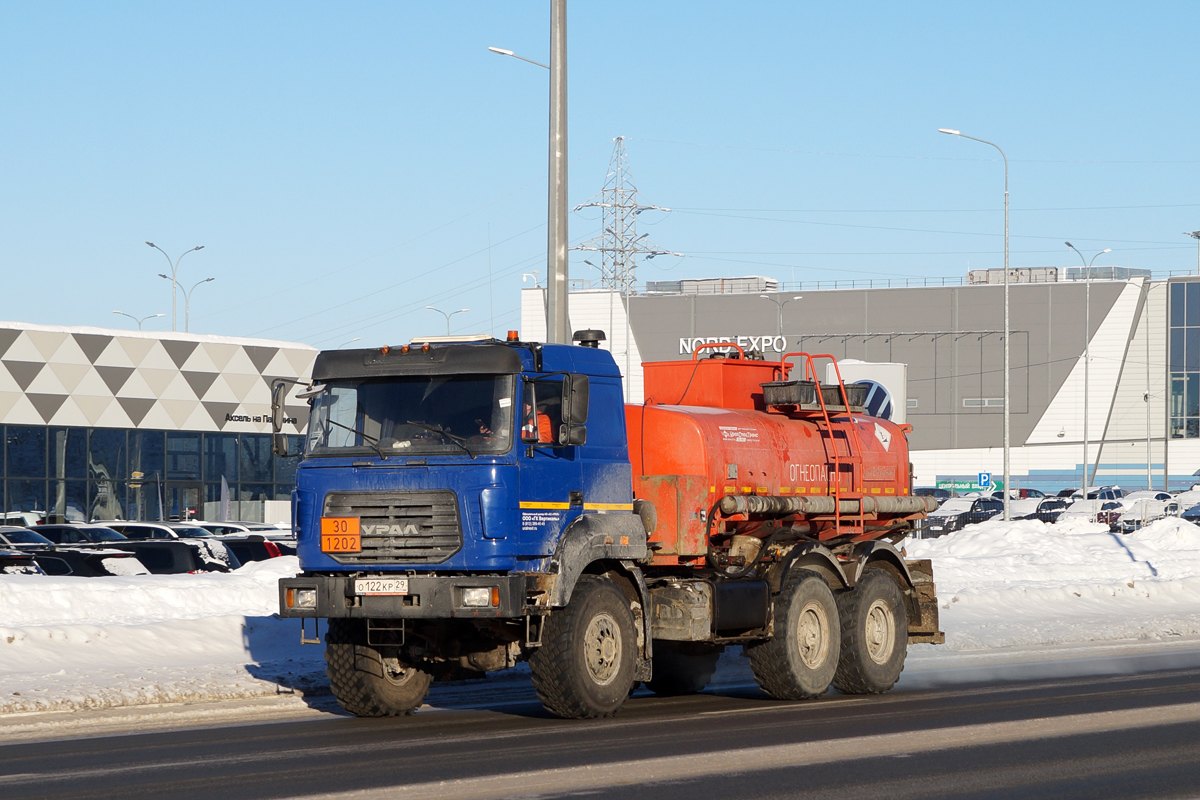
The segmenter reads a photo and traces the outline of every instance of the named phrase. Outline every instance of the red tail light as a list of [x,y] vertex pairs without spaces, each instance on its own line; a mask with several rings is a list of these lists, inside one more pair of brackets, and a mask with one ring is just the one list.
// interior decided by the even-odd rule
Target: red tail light
[[264,546],[270,558],[281,557],[282,553],[278,546],[274,543],[269,541],[265,541]]

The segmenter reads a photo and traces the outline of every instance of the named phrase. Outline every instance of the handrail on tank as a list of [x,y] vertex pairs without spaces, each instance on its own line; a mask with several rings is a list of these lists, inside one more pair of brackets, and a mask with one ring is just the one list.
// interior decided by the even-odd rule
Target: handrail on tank
[[[849,425],[847,432],[854,440],[856,446],[854,450],[861,462],[863,451],[848,400],[848,397],[836,358],[831,354],[811,354],[803,352],[791,352],[783,355],[780,360],[781,365],[786,366],[787,359],[794,356],[803,356],[805,365],[805,379],[811,379],[817,386],[816,396],[821,408],[823,418],[830,431],[829,441],[832,451],[835,479],[833,490],[835,500],[834,505],[835,531],[841,533],[841,499],[843,491],[841,481],[840,459],[832,433],[834,424],[824,399],[824,394],[820,390],[822,383],[816,371],[815,360],[820,359],[828,359],[834,366],[837,383]],[[861,502],[859,506],[858,520],[860,529],[866,526]],[[851,493],[859,492],[853,485],[854,475],[852,468],[851,475]],[[790,369],[784,369],[785,375],[790,376]]]
[[789,358],[795,356],[802,356],[806,359],[810,358],[809,354],[801,351],[787,352],[780,359],[780,363],[783,367],[784,377],[786,380],[790,375],[790,371],[792,367],[788,366],[786,363]]
[[707,343],[699,345],[694,349],[692,356],[692,360],[696,360],[700,351],[707,348],[719,349],[732,348],[738,351],[739,359],[745,360],[745,353],[742,347],[732,342],[715,342],[713,343]]

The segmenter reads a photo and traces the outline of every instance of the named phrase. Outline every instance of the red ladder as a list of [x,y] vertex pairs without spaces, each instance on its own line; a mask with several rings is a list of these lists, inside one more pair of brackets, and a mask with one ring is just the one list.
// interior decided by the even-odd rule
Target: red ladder
[[[811,355],[807,353],[786,353],[781,359],[781,363],[793,356],[802,356],[805,361],[805,379],[814,381],[823,419],[829,432],[829,449],[836,478],[833,482],[835,537],[845,534],[861,537],[865,532],[865,517],[861,500],[864,496],[862,485],[863,471],[863,450],[836,358],[829,354]],[[832,416],[821,391],[822,382],[816,372],[815,361],[819,359],[828,359],[834,367],[845,416],[841,418]],[[857,517],[844,524],[841,509],[841,499],[859,499]],[[844,460],[850,467],[850,490],[843,488],[841,465]],[[849,452],[844,457],[839,455],[836,432],[841,432]]]

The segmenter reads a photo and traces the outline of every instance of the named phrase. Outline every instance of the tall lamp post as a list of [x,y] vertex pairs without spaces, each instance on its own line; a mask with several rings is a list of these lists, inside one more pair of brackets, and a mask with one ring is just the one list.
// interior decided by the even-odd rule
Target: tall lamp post
[[177,330],[176,299],[177,285],[177,272],[178,266],[183,257],[190,253],[204,249],[204,246],[197,246],[183,252],[178,258],[173,261],[167,253],[152,242],[147,241],[146,244],[162,253],[167,260],[171,267],[172,295],[172,331]]
[[137,322],[139,331],[142,330],[142,325],[146,320],[159,317],[165,316],[165,314],[161,313],[139,318],[125,312],[117,310],[114,310],[112,313],[128,317],[136,321]]
[[1090,361],[1090,280],[1092,264],[1099,255],[1111,252],[1111,248],[1107,248],[1095,254],[1089,262],[1079,250],[1069,242],[1063,242],[1080,257],[1085,267],[1085,342],[1084,355],[1085,377],[1083,419],[1083,484],[1082,489],[1083,499],[1087,500],[1088,490],[1094,478],[1094,469],[1089,476],[1089,467],[1090,463],[1088,426],[1090,385],[1089,381]]
[[425,308],[436,312],[443,315],[446,320],[446,332],[448,337],[450,334],[450,318],[459,313],[464,313],[470,310],[465,308],[448,313],[441,310],[435,307],[426,305]]
[[185,292],[185,332],[188,332],[190,328],[190,295],[198,286],[216,280],[212,276],[198,282]]
[[994,147],[1001,155],[1004,162],[1005,178],[1004,201],[1004,274],[1003,307],[1004,323],[1003,338],[1004,342],[1003,359],[1003,482],[1003,517],[1006,522],[1011,519],[1010,504],[1010,354],[1009,249],[1009,174],[1007,158],[1003,150],[996,143],[963,134],[959,130],[940,128],[939,132],[979,142]]
[[778,309],[778,335],[783,337],[783,309],[786,304],[795,300],[801,299],[802,295],[797,295],[781,300],[766,294],[760,294],[758,297],[769,300],[776,304]]
[[566,0],[551,0],[551,31],[550,64],[545,65],[501,48],[489,47],[491,52],[516,58],[550,70],[548,197],[547,300],[546,305],[547,326],[546,341],[553,343],[571,344],[571,334],[568,316],[568,281],[567,132]]
[[1198,274],[1200,274],[1200,231],[1194,231],[1190,232],[1184,232],[1184,235],[1186,235],[1196,239],[1198,247],[1198,258],[1197,262],[1198,266]]

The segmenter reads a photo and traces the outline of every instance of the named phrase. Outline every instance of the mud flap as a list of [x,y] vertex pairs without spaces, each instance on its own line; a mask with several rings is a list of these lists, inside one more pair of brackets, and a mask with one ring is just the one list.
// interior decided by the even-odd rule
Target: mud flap
[[939,630],[939,612],[931,561],[927,559],[905,561],[913,584],[913,588],[919,612],[919,621],[910,619],[908,642],[915,643],[945,644],[945,633]]

